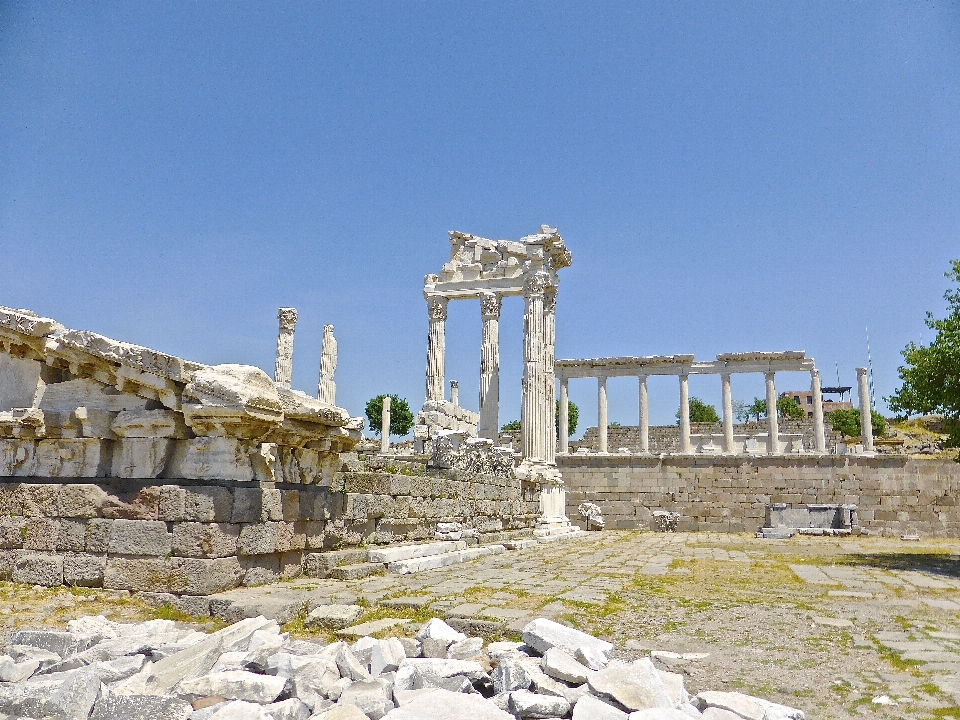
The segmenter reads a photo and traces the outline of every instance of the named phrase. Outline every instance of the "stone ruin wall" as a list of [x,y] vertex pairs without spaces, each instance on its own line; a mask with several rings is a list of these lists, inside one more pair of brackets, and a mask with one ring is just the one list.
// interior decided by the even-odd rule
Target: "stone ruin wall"
[[[679,452],[680,438],[679,425],[657,426],[650,425],[649,430],[649,441],[650,453],[655,455]],[[640,445],[640,430],[638,426],[608,426],[608,447],[610,452],[615,452],[622,447],[627,447],[633,452],[638,452]],[[778,418],[780,434],[791,434],[802,433],[805,450],[810,450],[815,447],[814,427],[812,421],[805,420]],[[570,453],[576,452],[577,448],[586,448],[595,452],[598,446],[598,427],[588,427],[581,440],[571,440],[569,443]],[[751,421],[746,423],[734,424],[734,434],[751,436],[768,433],[766,421]],[[691,434],[702,434],[723,435],[722,423],[691,423]],[[836,447],[837,443],[842,441],[842,436],[825,423],[824,435],[828,452]]]
[[570,455],[557,457],[567,488],[567,515],[580,523],[577,506],[584,501],[599,505],[609,528],[654,529],[652,512],[662,510],[680,513],[678,531],[755,532],[763,526],[768,503],[784,503],[790,507],[802,507],[808,504],[855,504],[861,526],[873,533],[896,536],[915,533],[933,537],[960,537],[960,464],[947,460],[912,459],[899,456],[876,457],[844,456],[796,457],[698,457],[584,456]]
[[361,438],[362,421],[339,408],[274,382],[261,369],[239,365],[206,366],[83,331],[74,331],[28,312],[0,308],[0,577],[33,584],[98,586],[132,591],[204,595],[242,585],[254,585],[328,569],[319,554],[326,550],[363,544],[432,539],[438,522],[460,522],[479,536],[497,540],[503,533],[528,532],[537,515],[537,495],[515,478],[451,470],[428,473],[421,463],[371,471],[352,451]]

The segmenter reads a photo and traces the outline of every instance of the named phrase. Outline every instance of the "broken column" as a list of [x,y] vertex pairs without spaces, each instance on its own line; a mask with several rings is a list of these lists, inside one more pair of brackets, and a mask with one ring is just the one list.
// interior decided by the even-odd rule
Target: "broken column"
[[382,403],[381,436],[381,447],[380,451],[383,455],[388,452],[390,443],[389,439],[390,435],[391,409],[391,398],[388,396],[384,396]]
[[496,441],[498,437],[499,409],[499,321],[502,301],[501,296],[492,292],[485,292],[480,295],[482,330],[480,368],[481,373],[480,384],[480,418],[478,430],[478,436]]
[[775,385],[775,372],[771,371],[765,373],[768,435],[767,454],[774,455],[779,453],[779,433],[778,420],[777,397]]
[[821,453],[826,453],[823,408],[820,378],[818,370],[814,369],[811,372],[811,390],[813,402],[813,415],[814,425],[815,447],[816,452]]
[[426,395],[427,401],[443,401],[444,397],[445,332],[445,322],[447,318],[447,308],[448,300],[444,297],[434,296],[427,299],[429,323],[426,375]]
[[605,376],[598,376],[598,453],[608,453],[608,409],[606,385],[607,379]]
[[293,347],[295,326],[297,321],[297,312],[295,308],[278,308],[278,314],[279,330],[277,343],[274,382],[283,387],[289,389],[291,384]]
[[335,406],[336,387],[334,377],[337,365],[337,342],[333,333],[334,325],[324,325],[323,334],[318,389],[318,399]]
[[459,388],[457,380],[450,380],[450,402],[455,406],[459,406]]
[[861,367],[856,369],[857,378],[861,420],[862,441],[864,452],[874,452],[874,445],[871,408],[868,377],[866,368]]

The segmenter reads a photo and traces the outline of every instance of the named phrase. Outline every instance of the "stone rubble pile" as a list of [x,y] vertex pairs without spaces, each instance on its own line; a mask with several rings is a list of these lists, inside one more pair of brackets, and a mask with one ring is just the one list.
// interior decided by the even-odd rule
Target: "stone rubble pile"
[[326,645],[289,638],[272,619],[248,618],[210,634],[184,629],[168,619],[121,625],[97,615],[70,621],[67,630],[21,630],[12,634],[0,659],[0,719],[21,718],[160,720],[492,720],[523,718],[571,718],[579,720],[805,720],[801,711],[735,692],[702,692],[692,697],[685,689],[683,675],[658,670],[648,657],[630,663],[612,658],[612,644],[546,619],[535,619],[524,628],[521,642],[491,642],[464,635],[437,618],[426,623],[413,638],[361,638],[351,645],[341,641]]

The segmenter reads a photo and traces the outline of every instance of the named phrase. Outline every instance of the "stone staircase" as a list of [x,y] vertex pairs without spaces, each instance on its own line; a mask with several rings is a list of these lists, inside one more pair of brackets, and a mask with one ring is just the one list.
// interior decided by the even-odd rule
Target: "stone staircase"
[[493,544],[470,547],[463,541],[443,541],[423,544],[400,546],[369,551],[368,555],[369,559],[384,563],[388,572],[396,574],[405,574],[443,567],[469,561],[488,555],[503,553],[506,549],[505,545]]
[[370,562],[367,549],[358,548],[317,553],[309,553],[304,556],[304,574],[309,577],[324,578],[330,578],[342,580],[354,580],[373,575],[383,574],[386,568],[383,562]]

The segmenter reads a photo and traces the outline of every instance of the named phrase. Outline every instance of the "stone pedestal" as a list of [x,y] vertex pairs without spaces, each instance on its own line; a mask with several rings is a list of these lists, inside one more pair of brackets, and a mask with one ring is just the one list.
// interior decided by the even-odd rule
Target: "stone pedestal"
[[478,430],[479,436],[497,441],[499,434],[499,321],[501,306],[501,297],[493,292],[482,293],[480,298],[482,325],[480,368],[480,420]]
[[779,432],[777,406],[777,397],[775,385],[775,372],[765,372],[768,436],[767,450],[769,455],[774,455],[779,454]]
[[279,308],[278,313],[279,330],[278,335],[275,368],[274,382],[282,387],[289,389],[291,384],[293,347],[295,326],[297,321],[297,311],[293,308]]
[[566,500],[566,491],[562,480],[548,482],[541,482],[540,487],[540,516],[537,522],[537,529],[565,527],[572,525],[565,514]]

